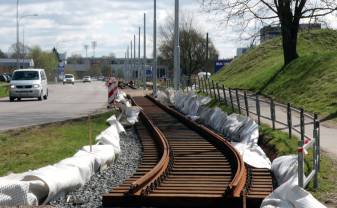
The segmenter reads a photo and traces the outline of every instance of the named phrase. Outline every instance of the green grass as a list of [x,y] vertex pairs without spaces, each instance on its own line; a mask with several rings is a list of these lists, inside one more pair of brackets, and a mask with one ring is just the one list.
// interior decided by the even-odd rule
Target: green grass
[[276,38],[265,43],[251,50],[247,53],[236,59],[229,65],[225,67],[211,78],[227,87],[246,89],[254,91],[259,91],[274,98],[283,103],[291,103],[298,107],[303,107],[306,111],[319,113],[322,117],[326,117],[327,120],[332,120],[337,121],[337,31],[324,29],[326,30],[322,30],[306,31],[299,34],[298,50],[300,57],[282,70],[274,80],[269,82],[274,75],[283,68],[283,58],[281,42],[281,38]]
[[0,82],[0,97],[7,97],[8,95],[8,87],[1,85],[4,83]]
[[[39,168],[51,164],[53,164],[61,160],[71,156],[77,152],[81,147],[89,144],[88,133],[88,122],[86,118],[78,121],[69,121],[61,123],[52,124],[40,127],[35,127],[24,130],[17,130],[4,133],[0,133],[0,150],[1,154],[0,159],[0,176],[6,175],[9,173],[18,173]],[[93,136],[93,140],[95,139],[95,135],[99,134],[103,130],[107,128],[106,120],[112,113],[106,113],[91,119]]]

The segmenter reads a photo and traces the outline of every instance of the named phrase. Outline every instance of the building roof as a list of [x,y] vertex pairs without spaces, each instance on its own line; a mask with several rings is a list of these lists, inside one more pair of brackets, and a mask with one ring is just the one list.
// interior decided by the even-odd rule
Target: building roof
[[[17,59],[5,58],[0,58],[0,63],[16,63],[17,61]],[[19,62],[22,63],[34,63],[33,59],[19,59]]]

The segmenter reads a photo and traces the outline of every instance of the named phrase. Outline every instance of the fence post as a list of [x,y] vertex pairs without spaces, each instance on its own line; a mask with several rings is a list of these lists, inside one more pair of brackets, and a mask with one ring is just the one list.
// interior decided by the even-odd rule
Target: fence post
[[298,142],[299,146],[298,144],[298,183],[299,187],[303,188],[304,184],[303,176],[304,172],[304,157],[303,152],[304,140],[303,142],[302,140]]
[[260,125],[261,124],[261,120],[260,115],[261,117],[260,110],[260,105],[259,96],[260,95],[256,94],[256,110],[258,118],[258,124]]
[[199,75],[197,79],[199,91],[201,92],[200,80]]
[[217,99],[217,97],[215,91],[215,87],[213,79],[211,82],[212,84],[213,94],[216,101]]
[[305,140],[304,142],[305,136],[305,129],[304,124],[305,126],[304,119],[304,110],[302,109],[300,109],[300,134],[301,134],[299,143],[298,156],[298,183],[299,187],[304,188],[304,148]]
[[275,131],[275,104],[272,98],[270,98],[270,112],[271,114],[272,126]]
[[238,89],[235,89],[236,98],[237,102],[238,110],[239,110],[239,114],[241,114],[241,109],[240,100],[239,96]]
[[226,91],[224,85],[222,85],[223,92],[225,104],[227,105],[228,103],[227,104]]
[[211,85],[209,79],[206,79],[208,88],[209,93],[208,91],[208,95],[211,97],[212,97],[211,90]]
[[314,180],[313,182],[314,190],[316,191],[318,187],[318,154],[318,148],[317,141],[318,143],[317,136],[317,122],[318,118],[317,114],[314,114],[314,118],[313,120],[314,124],[313,137],[315,144],[314,142],[313,149],[313,167],[315,170],[315,174],[313,180]]
[[244,98],[245,104],[246,114],[248,118],[249,116],[249,109],[247,96],[247,92],[245,90],[244,92]]
[[287,116],[288,130],[289,138],[293,137],[292,136],[292,119],[291,106],[289,102],[287,105]]
[[216,83],[216,85],[218,96],[218,100],[220,104],[221,100],[221,99],[219,87],[218,83]]
[[233,90],[230,88],[229,87],[229,92],[231,105],[233,113],[235,111],[233,102],[232,93],[231,91]]

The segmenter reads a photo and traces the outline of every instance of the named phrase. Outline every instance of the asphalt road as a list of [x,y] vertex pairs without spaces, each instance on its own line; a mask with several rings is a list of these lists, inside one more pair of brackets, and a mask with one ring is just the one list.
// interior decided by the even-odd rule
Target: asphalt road
[[107,89],[104,84],[104,82],[95,81],[91,83],[75,83],[75,85],[71,85],[53,84],[48,86],[49,90],[49,95],[48,100],[38,101],[35,99],[24,99],[20,102],[9,102],[9,98],[0,98],[0,131],[1,131],[45,123],[65,120],[80,117],[106,109],[107,97]]

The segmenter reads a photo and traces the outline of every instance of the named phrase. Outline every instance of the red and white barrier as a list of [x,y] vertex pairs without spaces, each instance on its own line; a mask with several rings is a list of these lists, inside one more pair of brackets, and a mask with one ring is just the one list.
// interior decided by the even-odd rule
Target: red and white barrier
[[113,77],[111,77],[107,83],[108,89],[108,108],[111,107],[112,107],[112,105],[115,101],[116,97],[118,93],[118,80],[117,80]]

